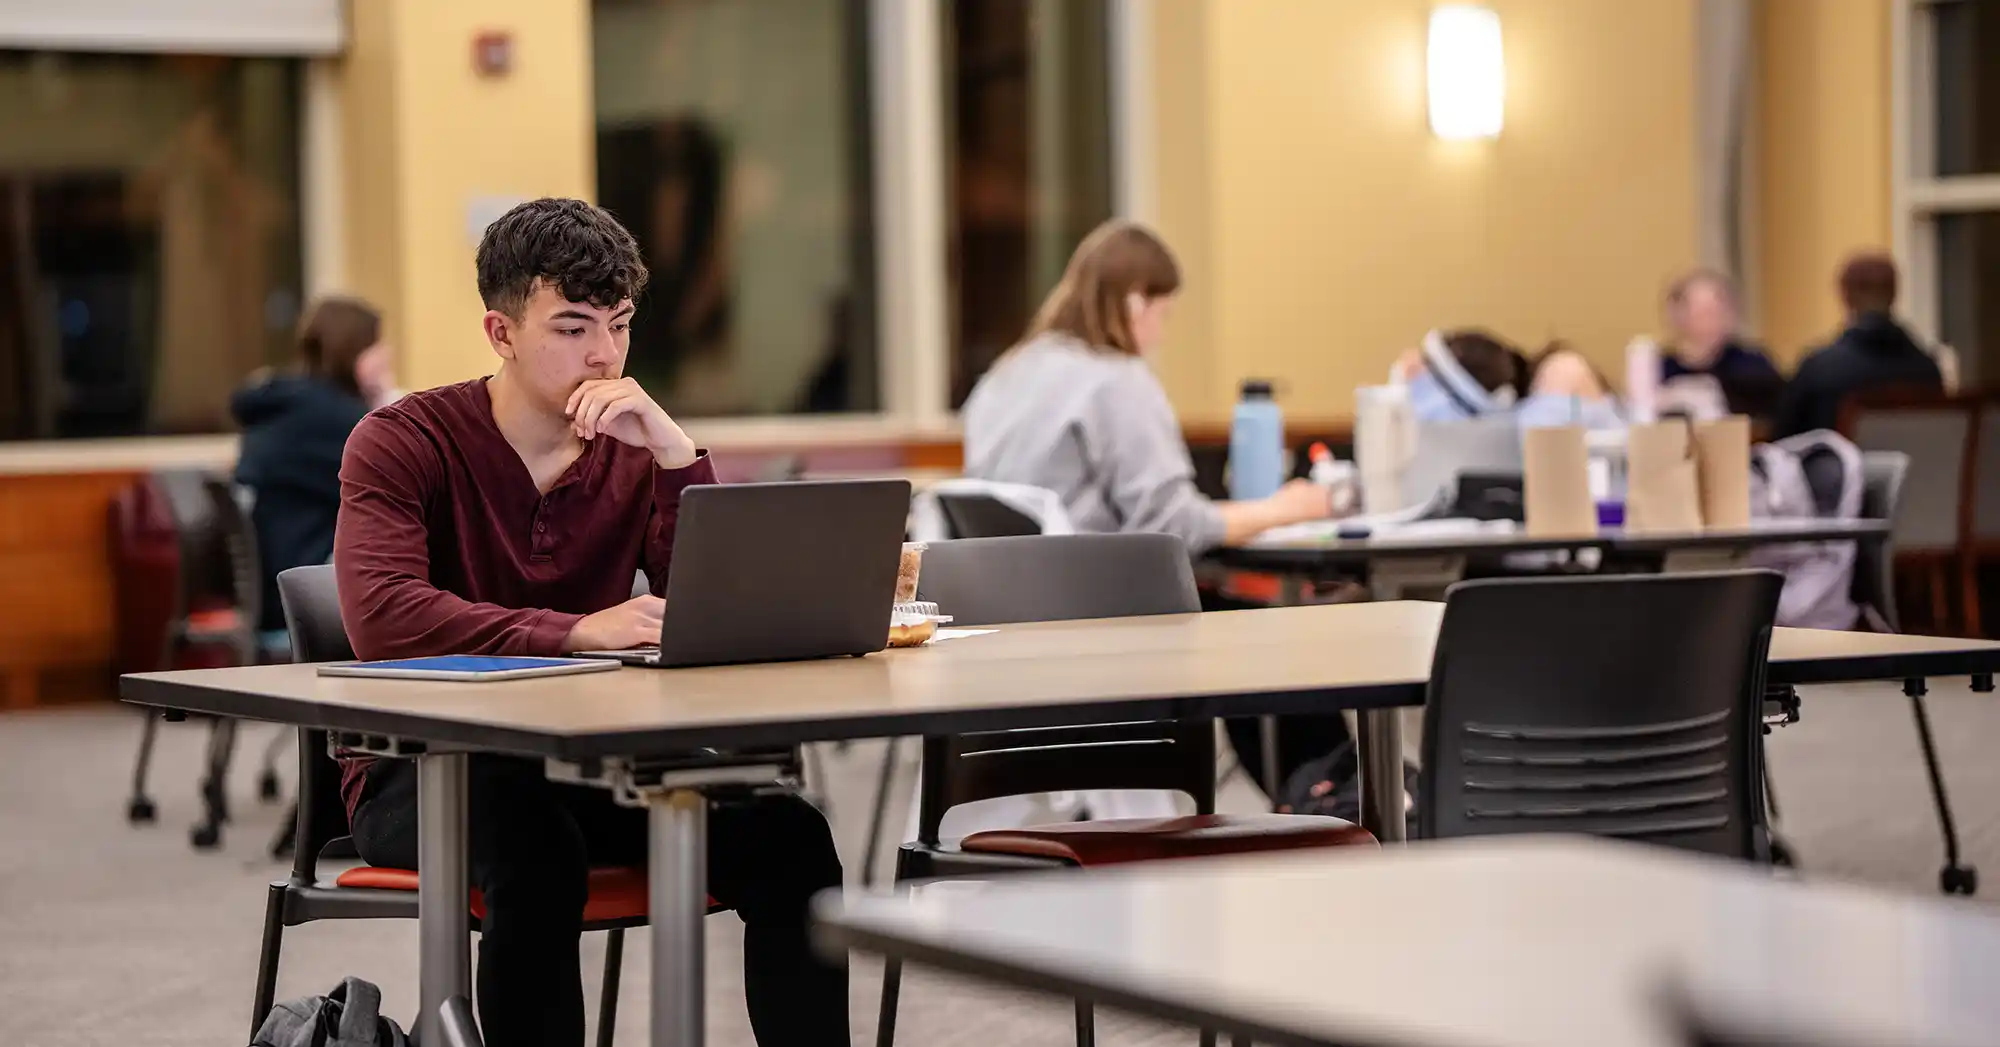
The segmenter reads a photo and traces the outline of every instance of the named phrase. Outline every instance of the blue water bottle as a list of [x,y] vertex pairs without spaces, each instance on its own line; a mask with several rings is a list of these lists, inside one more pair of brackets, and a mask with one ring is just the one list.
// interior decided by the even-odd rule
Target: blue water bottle
[[1258,500],[1274,494],[1284,482],[1284,427],[1282,413],[1275,401],[1271,381],[1254,379],[1243,381],[1233,416],[1228,461],[1230,498],[1237,501]]

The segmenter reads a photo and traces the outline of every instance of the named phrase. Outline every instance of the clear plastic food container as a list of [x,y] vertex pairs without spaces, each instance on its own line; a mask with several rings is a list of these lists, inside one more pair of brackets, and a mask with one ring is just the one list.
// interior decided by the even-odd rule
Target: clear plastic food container
[[929,642],[941,625],[952,621],[951,616],[940,614],[938,605],[932,602],[904,601],[893,605],[889,631],[888,646],[892,648],[921,646]]
[[902,545],[895,596],[895,600],[900,604],[914,602],[919,580],[922,556],[929,544],[925,542],[907,542]]

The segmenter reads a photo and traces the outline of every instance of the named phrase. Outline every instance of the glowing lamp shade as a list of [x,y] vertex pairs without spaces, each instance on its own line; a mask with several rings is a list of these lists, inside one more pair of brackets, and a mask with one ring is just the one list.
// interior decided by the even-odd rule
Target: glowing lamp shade
[[1433,133],[1444,140],[1462,140],[1498,137],[1504,121],[1505,71],[1499,15],[1492,8],[1471,4],[1453,4],[1436,7],[1430,17],[1427,58],[1429,121]]

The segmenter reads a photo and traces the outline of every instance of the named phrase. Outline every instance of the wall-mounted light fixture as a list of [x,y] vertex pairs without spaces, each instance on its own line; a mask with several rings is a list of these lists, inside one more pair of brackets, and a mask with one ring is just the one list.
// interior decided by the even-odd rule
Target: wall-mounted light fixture
[[1427,56],[1429,119],[1432,132],[1442,139],[1460,140],[1498,137],[1504,120],[1505,71],[1500,20],[1494,9],[1478,4],[1447,4],[1434,8],[1430,17]]

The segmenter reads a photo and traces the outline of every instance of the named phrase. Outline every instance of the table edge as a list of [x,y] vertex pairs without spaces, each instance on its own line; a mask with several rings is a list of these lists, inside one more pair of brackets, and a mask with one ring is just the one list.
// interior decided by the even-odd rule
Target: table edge
[[[385,712],[166,681],[130,674],[119,679],[121,701],[137,705],[383,737],[411,739],[447,746],[571,761],[655,754],[703,746],[791,745],[830,741],[1105,723],[1137,719],[1170,720],[1423,706],[1427,684],[1416,682],[1274,692],[1101,699],[1077,703],[1015,705],[948,713],[918,711],[809,720],[783,719],[740,724],[582,733],[557,733],[465,720],[439,719],[406,712]],[[948,715],[948,727],[922,722]]]
[[835,951],[858,951],[925,965],[1001,985],[1064,996],[1227,1034],[1247,1035],[1256,1042],[1287,1047],[1392,1047],[1389,1041],[1362,1038],[1359,1033],[1344,1035],[1338,1040],[1324,1040],[1173,1001],[1158,995],[1147,995],[1085,979],[1072,979],[983,956],[956,951],[948,946],[920,943],[840,921],[822,902],[814,905],[811,933],[813,945],[824,954]]
[[[1848,541],[1871,544],[1888,539],[1892,529],[1887,521],[1868,520],[1856,522],[1873,526],[1851,526],[1820,534],[1801,527],[1804,536],[1729,529],[1718,533],[1632,534],[1602,534],[1566,537],[1511,535],[1514,540],[1454,541],[1442,535],[1435,542],[1416,539],[1373,546],[1346,546],[1317,543],[1231,546],[1216,550],[1212,558],[1226,565],[1249,566],[1253,564],[1364,562],[1371,559],[1411,558],[1597,549],[1614,553],[1660,553],[1683,550],[1743,549],[1776,544],[1813,544]],[[1468,539],[1477,535],[1460,535],[1451,538]]]
[[[2000,646],[1956,650],[1862,654],[1813,659],[1769,659],[1765,676],[1768,683],[1786,685],[1860,683],[1917,679],[1922,680],[2000,673]],[[1991,644],[1984,640],[1967,642]]]

